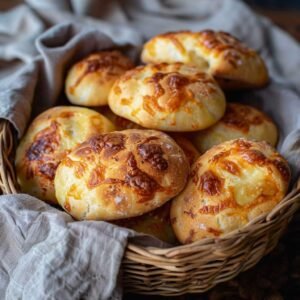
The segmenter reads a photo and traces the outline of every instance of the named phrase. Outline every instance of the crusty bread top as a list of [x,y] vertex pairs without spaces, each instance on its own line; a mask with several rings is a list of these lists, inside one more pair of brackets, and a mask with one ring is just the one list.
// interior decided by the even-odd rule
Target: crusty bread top
[[54,191],[54,178],[57,167],[66,154],[70,152],[74,147],[96,134],[111,131],[115,129],[113,124],[103,116],[95,111],[85,108],[70,106],[57,106],[46,111],[36,117],[30,125],[26,133],[22,139],[17,149],[16,156],[16,167],[18,179],[22,191],[52,203],[57,204]]
[[243,139],[238,139],[223,143],[210,149],[195,162],[191,171],[189,181],[183,192],[173,200],[171,211],[171,219],[176,236],[183,243],[188,243],[206,237],[217,237],[243,227],[251,220],[260,215],[271,210],[283,198],[287,191],[290,179],[290,170],[287,162],[275,149],[265,142],[256,142]]
[[226,141],[238,138],[243,138],[260,141],[265,141],[275,147],[278,137],[278,130],[271,118],[261,111],[251,106],[238,103],[228,103],[226,107],[226,111],[222,119],[212,126],[204,130],[197,132],[193,135],[193,143],[202,154],[213,146]]
[[106,105],[109,92],[113,84],[118,77],[126,71],[130,69],[134,66],[130,59],[117,50],[111,51],[103,51],[92,54],[73,65],[68,74],[66,80],[65,92],[71,103],[86,106],[95,106]]
[[127,72],[118,79],[111,90],[109,97],[109,106],[115,114],[135,122],[143,127],[168,131],[194,131],[209,127],[220,119],[223,115],[225,111],[225,98],[223,92],[213,78],[209,75],[200,71],[195,67],[177,63],[170,64],[160,63],[137,67]]
[[208,30],[197,32],[184,31],[172,32],[158,35],[149,40],[144,46],[141,57],[144,62],[151,63],[168,62],[166,63],[179,62],[195,65],[202,70],[207,72],[215,77],[223,88],[238,88],[261,87],[267,84],[268,80],[268,73],[264,62],[256,51],[248,47],[228,33]]
[[142,130],[133,129],[116,132],[96,136],[85,142],[71,152],[62,162],[58,168],[55,179],[56,196],[61,206],[77,219],[112,220],[137,216],[150,211],[162,205],[180,192],[185,185],[189,170],[189,165],[187,159],[182,150],[169,136],[161,132],[150,130]]

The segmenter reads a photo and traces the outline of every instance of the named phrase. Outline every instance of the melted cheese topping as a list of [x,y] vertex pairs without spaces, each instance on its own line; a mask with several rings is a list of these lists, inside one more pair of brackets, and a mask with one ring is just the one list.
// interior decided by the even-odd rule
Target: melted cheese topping
[[104,220],[115,220],[137,216],[150,211],[162,205],[180,192],[183,188],[186,182],[189,170],[188,160],[182,150],[170,137],[163,133],[150,130],[133,130],[117,131],[110,133],[95,136],[78,146],[62,161],[57,170],[55,178],[55,184],[56,196],[60,205],[77,219]]
[[54,191],[54,179],[57,168],[63,158],[76,146],[92,136],[101,132],[109,132],[115,129],[112,123],[102,115],[92,110],[84,108],[68,106],[64,107],[63,106],[49,109],[40,115],[32,122],[17,148],[16,157],[16,166],[18,181],[22,191],[52,203],[57,203]]
[[255,142],[243,139],[239,139],[223,143],[210,149],[195,162],[192,168],[187,186],[182,193],[173,200],[170,217],[174,219],[173,226],[177,238],[183,243],[188,243],[206,237],[215,237],[228,233],[233,230],[241,228],[254,218],[271,210],[284,196],[288,188],[290,177],[290,171],[287,162],[270,146],[263,142]]
[[235,103],[228,103],[226,109],[225,113],[221,120],[209,128],[198,132],[193,135],[193,142],[199,151],[203,153],[208,150],[213,146],[232,139],[243,138],[260,141],[265,141],[275,147],[278,137],[278,133],[276,125],[274,123],[267,115],[251,106]]
[[237,39],[229,34],[224,32],[217,32],[209,30],[198,32],[183,31],[166,33],[156,36],[147,42],[144,46],[141,57],[143,62],[150,63],[157,63],[164,62],[168,63],[179,62],[186,64],[197,66],[201,70],[207,72],[216,78],[223,88],[227,88],[260,87],[266,85],[268,81],[268,75],[267,70],[263,61],[258,54],[258,53],[246,46]]
[[102,51],[90,55],[77,63],[71,68],[66,78],[65,91],[70,102],[74,104],[86,106],[99,106],[107,104],[108,95],[113,84],[124,72],[134,67],[134,66],[130,59],[118,51]]
[[141,66],[127,72],[117,80],[113,87],[109,96],[109,106],[115,114],[132,121],[143,127],[168,131],[193,131],[206,128],[217,122],[223,115],[225,111],[225,98],[223,93],[213,78],[194,67],[184,65],[179,63],[171,64],[160,63],[160,64]]

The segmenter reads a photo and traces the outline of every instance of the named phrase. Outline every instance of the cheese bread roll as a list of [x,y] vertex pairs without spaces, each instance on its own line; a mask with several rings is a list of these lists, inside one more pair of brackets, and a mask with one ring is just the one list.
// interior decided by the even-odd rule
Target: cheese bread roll
[[68,154],[58,167],[55,178],[55,184],[56,196],[60,205],[76,219],[103,220],[114,220],[138,216],[158,208],[175,196],[184,188],[189,171],[189,165],[183,150],[167,135],[159,131],[131,129],[132,130],[117,131],[96,136],[85,142]]
[[163,63],[140,66],[127,72],[118,79],[111,90],[109,97],[109,105],[114,113],[124,118],[128,119],[141,126],[147,128],[178,132],[187,131],[195,131],[209,127],[218,121],[223,115],[225,111],[225,98],[223,92],[213,78],[207,74],[200,71],[196,67],[184,65],[180,63],[168,64]]
[[92,54],[75,64],[68,73],[65,85],[65,92],[70,102],[77,105],[93,107],[94,106],[98,106],[107,105],[108,97],[110,90],[116,79],[126,71],[130,69],[134,66],[130,59],[122,54],[121,52],[115,50],[113,51],[103,51]]
[[243,139],[238,139],[231,141],[225,142],[210,149],[195,162],[192,168],[189,180],[184,190],[173,200],[171,208],[171,222],[175,233],[180,243],[190,243],[205,238],[213,238],[222,236],[234,230],[242,228],[250,221],[259,216],[272,210],[283,198],[287,191],[290,179],[290,170],[287,162],[275,149],[265,142],[256,142]]
[[73,148],[87,139],[97,134],[112,131],[115,129],[113,124],[102,115],[90,109],[70,106],[61,106],[52,108],[44,112],[34,119],[20,143],[17,149],[15,162],[18,182],[22,192],[27,193],[53,204],[57,204],[54,189],[54,178],[56,170],[61,161]]
[[200,69],[214,76],[221,86],[226,89],[255,88],[264,87],[269,81],[267,69],[262,59],[259,54],[228,33],[219,31],[206,30],[198,32],[183,31],[173,32],[158,35],[149,40],[144,46],[141,57],[142,61],[149,63],[158,63],[163,62],[170,63],[179,62],[196,66]]
[[207,129],[194,133],[192,140],[194,144],[202,154],[213,146],[229,140],[240,138],[244,138],[252,140],[265,141],[269,143],[270,145],[275,146],[278,139],[278,131],[276,126],[272,120],[264,113],[253,107],[246,105],[235,103],[228,103],[227,105],[225,114],[221,120],[211,127]]

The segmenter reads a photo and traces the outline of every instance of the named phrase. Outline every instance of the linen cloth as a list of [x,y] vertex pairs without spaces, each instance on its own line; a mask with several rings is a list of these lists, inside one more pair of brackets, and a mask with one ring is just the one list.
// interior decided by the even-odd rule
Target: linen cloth
[[[14,126],[19,138],[23,135],[31,115],[35,115],[57,103],[63,96],[63,86],[66,73],[71,64],[93,51],[118,47],[138,62],[138,54],[142,43],[152,36],[161,32],[187,29],[194,30],[211,29],[228,31],[258,51],[266,61],[271,77],[271,84],[263,90],[239,93],[227,94],[227,98],[254,105],[262,109],[274,119],[280,128],[280,141],[278,147],[281,152],[289,161],[293,170],[293,179],[300,175],[300,48],[297,42],[265,18],[257,15],[242,2],[235,0],[189,0],[185,1],[173,0],[131,0],[123,1],[85,0],[29,0],[0,13],[0,117],[9,120]],[[138,235],[132,231],[104,222],[76,222],[65,213],[31,196],[21,194],[0,197],[0,298],[8,299],[119,299],[123,296],[119,268],[128,239],[157,246],[167,246],[158,241]],[[6,2],[6,7],[11,5]]]

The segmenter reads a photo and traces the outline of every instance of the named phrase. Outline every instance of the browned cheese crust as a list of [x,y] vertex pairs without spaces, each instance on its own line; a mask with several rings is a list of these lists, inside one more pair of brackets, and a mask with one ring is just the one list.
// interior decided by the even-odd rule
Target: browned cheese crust
[[261,215],[270,211],[283,198],[287,191],[290,179],[290,170],[286,160],[269,145],[264,142],[256,142],[243,139],[236,139],[213,147],[198,159],[193,165],[187,185],[183,191],[173,200],[171,210],[171,220],[174,231],[180,243],[190,243],[208,237],[218,237],[245,226],[248,222]]
[[70,152],[72,148],[94,135],[103,132],[108,132],[114,130],[113,124],[103,116],[96,112],[85,108],[66,106],[64,107],[55,107],[48,110],[38,116],[30,125],[26,133],[22,139],[17,149],[15,162],[18,180],[22,191],[54,204],[57,203],[54,191],[54,178],[57,167],[66,154]]
[[78,147],[65,158],[57,169],[55,180],[56,195],[60,205],[76,219],[111,220],[121,219],[141,215],[162,205],[180,192],[183,188],[186,182],[189,170],[189,165],[187,159],[182,150],[170,137],[163,133],[157,131],[132,129],[95,136]]
[[206,128],[217,122],[223,115],[225,111],[225,97],[218,85],[212,77],[195,67],[177,63],[171,64],[162,63],[137,67],[127,72],[118,79],[111,90],[109,97],[109,105],[114,113],[135,123],[143,127],[168,131],[194,131]]
[[225,114],[221,120],[208,129],[197,132],[193,135],[193,142],[199,151],[203,153],[215,145],[219,144],[228,140],[232,140],[238,138],[243,138],[260,141],[267,141],[270,145],[275,146],[278,138],[278,131],[276,126],[272,120],[264,113],[253,107],[247,105],[235,103],[228,103],[227,105]]
[[154,63],[165,62],[169,63],[178,62],[194,65],[214,76],[221,86],[226,89],[252,88],[265,86],[268,82],[268,73],[265,65],[262,59],[257,52],[243,44],[242,42],[228,33],[220,31],[205,30],[200,32],[181,31],[177,32],[171,32],[155,36],[145,44],[142,53],[142,60],[147,63]]
[[75,64],[70,70],[66,79],[65,91],[68,98],[71,103],[84,106],[98,106],[107,105],[108,95],[113,84],[124,72],[134,67],[134,66],[130,59],[122,54],[121,52],[115,50],[113,51],[104,51],[92,54]]

